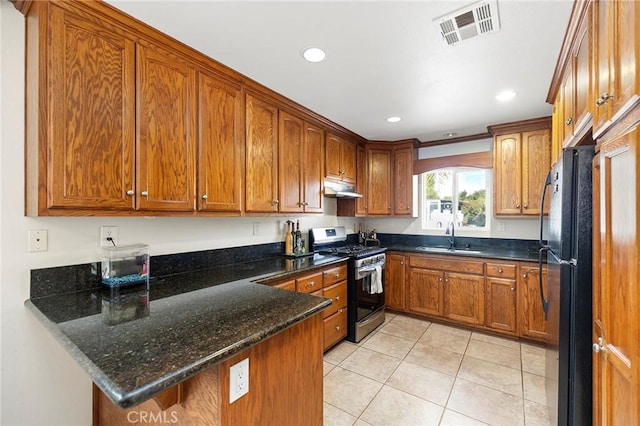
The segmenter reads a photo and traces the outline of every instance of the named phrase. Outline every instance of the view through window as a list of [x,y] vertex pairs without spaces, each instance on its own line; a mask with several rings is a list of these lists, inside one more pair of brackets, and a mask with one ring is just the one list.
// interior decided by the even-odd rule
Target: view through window
[[422,174],[423,190],[422,228],[427,230],[446,229],[452,221],[456,228],[483,230],[488,230],[490,222],[487,218],[487,170],[472,168],[453,168],[436,170]]

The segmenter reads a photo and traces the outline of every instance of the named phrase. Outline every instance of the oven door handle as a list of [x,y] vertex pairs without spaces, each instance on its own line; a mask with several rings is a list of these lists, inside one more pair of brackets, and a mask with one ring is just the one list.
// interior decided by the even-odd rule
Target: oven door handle
[[378,265],[384,269],[385,262],[381,263],[366,267],[363,268],[359,268],[356,270],[360,273],[372,273]]

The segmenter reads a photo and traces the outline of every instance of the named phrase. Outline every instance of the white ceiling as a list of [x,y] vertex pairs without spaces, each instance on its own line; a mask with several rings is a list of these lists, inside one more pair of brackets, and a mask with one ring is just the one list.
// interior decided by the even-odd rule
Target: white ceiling
[[[436,18],[468,5],[475,1],[212,1],[107,0],[113,5],[308,108],[370,140],[396,140],[415,137],[423,141],[440,140],[445,132],[456,132],[458,137],[486,132],[486,125],[496,124],[550,115],[551,107],[545,101],[573,3],[569,0],[498,0],[501,31],[470,39],[454,46],[446,46],[432,21]],[[322,47],[327,53],[327,60],[317,64],[307,63],[301,56],[302,49],[309,46]],[[516,90],[519,95],[509,103],[499,103],[494,96],[504,89]],[[399,123],[387,123],[385,119],[393,114],[403,117]]]

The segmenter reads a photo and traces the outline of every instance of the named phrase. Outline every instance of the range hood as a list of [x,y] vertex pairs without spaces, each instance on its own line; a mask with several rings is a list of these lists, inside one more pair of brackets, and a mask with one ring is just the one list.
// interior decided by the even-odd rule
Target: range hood
[[356,192],[354,185],[339,181],[329,180],[328,179],[324,181],[324,196],[332,198],[361,198],[364,196],[361,194]]

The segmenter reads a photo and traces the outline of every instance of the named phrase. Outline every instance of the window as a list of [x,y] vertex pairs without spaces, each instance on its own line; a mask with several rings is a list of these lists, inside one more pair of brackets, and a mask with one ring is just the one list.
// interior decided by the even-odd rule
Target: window
[[488,208],[489,201],[487,197],[488,179],[489,181],[488,170],[475,168],[453,168],[436,170],[422,174],[422,228],[426,230],[445,230],[453,221],[457,229],[489,231]]

